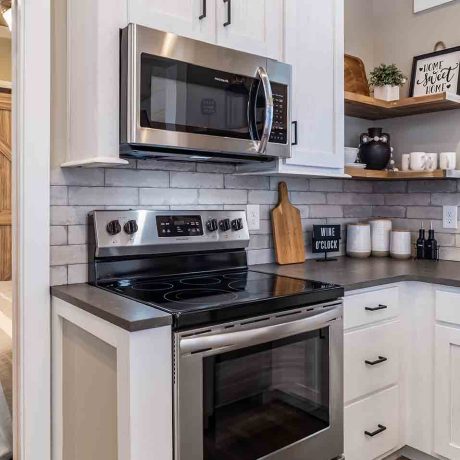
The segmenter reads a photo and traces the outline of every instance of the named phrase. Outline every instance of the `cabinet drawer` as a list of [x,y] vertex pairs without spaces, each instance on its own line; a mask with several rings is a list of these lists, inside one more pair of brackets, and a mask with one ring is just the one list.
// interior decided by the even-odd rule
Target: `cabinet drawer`
[[346,402],[397,383],[399,379],[400,351],[400,323],[396,321],[388,324],[379,325],[345,334],[344,345],[344,371],[345,379],[344,394]]
[[363,293],[346,296],[344,300],[344,327],[347,329],[377,322],[399,316],[399,287],[392,287]]
[[[399,443],[399,387],[396,386],[353,404],[345,408],[345,458],[353,460],[372,460],[397,447]],[[365,433],[365,432],[375,435],[373,437]],[[376,433],[379,429],[381,432]]]
[[450,323],[460,325],[460,292],[454,292],[438,290],[436,292],[436,320]]

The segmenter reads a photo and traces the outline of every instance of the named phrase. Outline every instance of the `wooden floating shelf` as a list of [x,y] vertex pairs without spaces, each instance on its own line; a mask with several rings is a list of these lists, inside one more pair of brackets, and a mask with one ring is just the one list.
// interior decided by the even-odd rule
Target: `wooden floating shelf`
[[407,98],[389,102],[358,94],[349,92],[345,92],[345,114],[349,116],[371,120],[377,120],[408,116],[443,111],[460,109],[460,96],[452,93],[443,93],[426,96],[422,96]]
[[443,170],[437,170],[430,172],[402,171],[382,171],[362,169],[350,167],[346,167],[345,170],[346,174],[350,175],[354,179],[379,180],[411,180],[434,179],[443,179],[451,177],[457,177],[452,173]]

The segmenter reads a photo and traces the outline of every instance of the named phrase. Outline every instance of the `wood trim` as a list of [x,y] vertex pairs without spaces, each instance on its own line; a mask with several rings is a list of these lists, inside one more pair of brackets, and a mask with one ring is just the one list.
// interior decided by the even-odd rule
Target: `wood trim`
[[12,223],[12,215],[11,211],[0,211],[0,226],[11,225]]
[[12,110],[12,98],[11,94],[5,93],[0,93],[0,110]]
[[4,156],[5,158],[11,162],[12,160],[11,147],[7,145],[4,141],[0,139],[0,154]]

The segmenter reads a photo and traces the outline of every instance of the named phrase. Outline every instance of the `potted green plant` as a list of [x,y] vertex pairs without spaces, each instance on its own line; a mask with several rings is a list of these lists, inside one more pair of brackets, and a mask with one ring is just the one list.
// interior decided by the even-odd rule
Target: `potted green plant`
[[388,65],[382,64],[375,68],[370,74],[370,84],[374,89],[374,98],[390,101],[397,100],[400,98],[400,87],[406,84],[407,78],[395,64]]

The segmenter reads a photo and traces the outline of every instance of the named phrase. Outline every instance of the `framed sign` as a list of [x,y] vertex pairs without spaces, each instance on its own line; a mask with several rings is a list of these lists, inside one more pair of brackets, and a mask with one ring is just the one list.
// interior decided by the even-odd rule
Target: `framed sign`
[[459,77],[460,71],[460,46],[414,57],[411,80],[410,91],[410,96],[420,96],[448,92],[456,94],[460,94],[460,81]]
[[313,254],[324,253],[325,258],[321,261],[331,261],[337,259],[331,259],[327,257],[327,254],[331,252],[338,252],[340,248],[341,230],[340,225],[313,225],[312,246],[312,250]]
[[452,2],[454,0],[414,0],[414,11],[415,13],[429,9],[443,4]]

